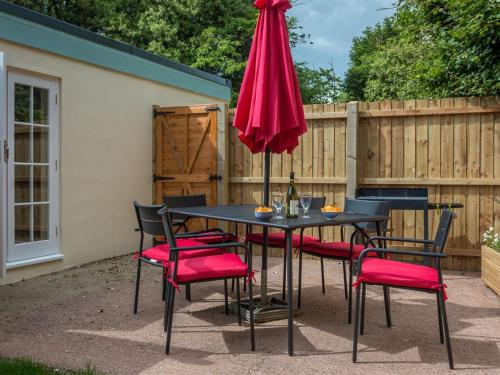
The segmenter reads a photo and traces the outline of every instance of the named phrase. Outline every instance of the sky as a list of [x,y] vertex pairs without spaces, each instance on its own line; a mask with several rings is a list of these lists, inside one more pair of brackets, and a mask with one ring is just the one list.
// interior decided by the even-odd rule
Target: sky
[[305,61],[315,68],[329,67],[332,62],[336,74],[342,78],[348,67],[349,53],[353,38],[360,35],[367,26],[375,25],[376,23],[393,14],[394,10],[381,8],[392,8],[393,0],[297,0],[296,5],[286,14],[296,17],[306,34],[310,34],[313,44],[303,44],[296,47],[292,52],[296,62]]

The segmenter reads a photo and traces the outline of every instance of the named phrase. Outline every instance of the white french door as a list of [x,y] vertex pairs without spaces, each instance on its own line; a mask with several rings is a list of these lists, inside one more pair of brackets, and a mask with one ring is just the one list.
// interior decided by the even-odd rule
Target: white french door
[[9,156],[7,162],[7,262],[18,262],[58,254],[59,250],[58,237],[58,172],[57,160],[58,156],[59,113],[58,104],[59,85],[57,81],[48,80],[8,71],[7,118],[7,135],[9,147]]

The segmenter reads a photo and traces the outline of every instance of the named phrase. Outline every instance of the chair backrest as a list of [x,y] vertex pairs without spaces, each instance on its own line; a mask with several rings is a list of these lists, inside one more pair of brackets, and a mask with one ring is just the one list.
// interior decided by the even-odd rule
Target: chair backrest
[[[207,205],[206,196],[205,194],[198,194],[196,195],[184,195],[180,196],[166,195],[163,196],[163,201],[166,206],[171,208],[188,207],[205,206]],[[173,220],[183,219],[186,217],[183,215],[171,214]]]
[[[309,205],[309,209],[318,209],[318,210],[324,207],[326,201],[326,197],[312,197],[310,207]],[[299,208],[302,208],[302,206],[299,199]]]
[[186,195],[178,196],[164,195],[163,200],[164,204],[169,207],[175,208],[182,207],[186,207],[205,206],[207,205],[206,196],[205,194],[199,194],[195,195]]
[[451,210],[443,209],[442,212],[436,233],[434,240],[433,249],[434,253],[435,252],[443,253],[445,248],[446,243],[450,228],[451,228],[452,221],[455,217],[455,215]]
[[[344,212],[372,215],[389,216],[389,203],[386,201],[372,201],[357,199],[345,198]],[[358,223],[357,225],[361,228],[367,230],[376,230],[376,223],[374,222]],[[387,220],[381,223],[381,231],[384,232],[387,230]]]
[[164,206],[160,205],[142,205],[134,201],[134,206],[138,222],[139,229],[141,233],[145,233],[152,236],[164,236],[164,229],[161,217],[157,212]]

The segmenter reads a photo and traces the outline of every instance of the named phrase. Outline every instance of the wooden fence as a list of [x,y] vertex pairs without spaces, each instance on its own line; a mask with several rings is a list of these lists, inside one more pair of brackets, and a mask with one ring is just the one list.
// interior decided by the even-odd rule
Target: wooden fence
[[[449,256],[444,265],[447,269],[479,271],[480,267],[480,236],[492,224],[500,231],[500,98],[454,98],[435,100],[416,100],[377,102],[359,102],[304,106],[309,129],[292,155],[272,155],[271,188],[286,189],[289,171],[294,170],[299,191],[310,191],[316,196],[326,196],[328,203],[342,206],[345,196],[352,196],[355,188],[361,186],[390,186],[427,187],[432,202],[459,202],[464,204],[464,209],[458,209],[447,250]],[[229,157],[229,203],[260,203],[262,198],[262,154],[253,155],[238,141],[236,132],[231,126]],[[390,226],[395,236],[423,237],[423,221],[421,213],[396,211],[392,213]],[[437,223],[437,213],[430,213],[430,232],[432,236]],[[339,238],[338,229],[330,229],[325,234],[327,239]],[[282,254],[277,250],[273,255]]]

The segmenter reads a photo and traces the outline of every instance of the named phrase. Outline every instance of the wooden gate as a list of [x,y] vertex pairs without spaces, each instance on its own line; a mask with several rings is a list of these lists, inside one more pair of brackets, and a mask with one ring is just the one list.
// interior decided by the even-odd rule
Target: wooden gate
[[202,105],[198,106],[170,107],[154,107],[155,140],[154,163],[154,195],[155,203],[159,204],[163,203],[163,195],[179,195],[206,194],[208,206],[218,204],[217,193],[217,186],[222,177],[218,172],[218,157],[217,134],[219,107],[215,105]]

